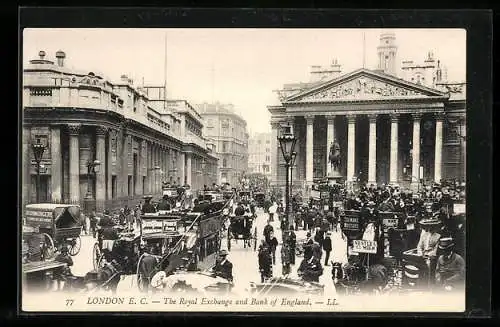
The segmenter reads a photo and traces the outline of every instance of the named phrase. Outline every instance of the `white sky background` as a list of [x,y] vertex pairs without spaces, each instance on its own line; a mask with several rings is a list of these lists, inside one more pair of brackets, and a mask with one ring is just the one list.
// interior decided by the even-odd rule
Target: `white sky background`
[[[143,77],[146,84],[163,85],[165,66],[165,35],[167,35],[167,91],[169,99],[185,99],[192,103],[212,102],[233,103],[236,111],[247,120],[249,133],[270,131],[269,115],[266,106],[277,103],[276,95],[272,91],[281,88],[283,84],[309,81],[310,66],[315,65],[325,66],[330,64],[333,58],[337,58],[344,74],[362,67],[363,61],[363,31],[365,31],[366,57],[366,68],[375,69],[377,62],[377,47],[381,33],[389,30],[379,29],[25,29],[23,35],[23,64],[38,57],[38,50],[47,51],[46,59],[55,60],[55,52],[59,50],[66,52],[65,65],[80,71],[100,73],[112,82],[118,80],[123,73],[134,79],[134,85],[141,85]],[[466,31],[458,29],[391,29],[396,35],[399,63],[403,60],[412,60],[421,64],[429,51],[433,51],[435,58],[448,68],[448,80],[453,81],[466,81]]]

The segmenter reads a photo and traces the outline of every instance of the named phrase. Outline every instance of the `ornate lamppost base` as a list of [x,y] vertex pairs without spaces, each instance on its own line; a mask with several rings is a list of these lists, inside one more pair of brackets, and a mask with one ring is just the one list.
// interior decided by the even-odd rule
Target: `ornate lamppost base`
[[89,214],[96,209],[96,205],[95,201],[92,196],[93,195],[86,195],[84,199],[84,211],[87,215]]

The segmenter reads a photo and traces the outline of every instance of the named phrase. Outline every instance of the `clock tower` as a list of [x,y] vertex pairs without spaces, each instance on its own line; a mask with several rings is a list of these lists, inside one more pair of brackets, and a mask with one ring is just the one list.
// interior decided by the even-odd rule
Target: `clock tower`
[[396,62],[397,51],[396,38],[394,33],[383,33],[380,37],[380,43],[377,48],[378,60],[378,69],[382,71],[387,74],[395,76],[397,75],[397,71]]

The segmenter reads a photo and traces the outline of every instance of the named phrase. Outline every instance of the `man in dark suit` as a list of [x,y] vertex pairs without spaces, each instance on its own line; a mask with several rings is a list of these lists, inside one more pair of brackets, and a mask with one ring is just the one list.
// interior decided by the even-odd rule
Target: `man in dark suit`
[[172,209],[171,208],[169,197],[167,194],[164,194],[162,200],[158,206],[158,210],[164,211],[168,211]]
[[326,254],[325,261],[325,266],[328,266],[328,262],[332,248],[331,233],[330,231],[327,231],[322,245],[324,250]]
[[155,207],[150,203],[152,196],[144,196],[144,200],[145,202],[142,207],[142,212],[143,214],[148,213],[155,213],[156,211]]
[[219,257],[213,270],[214,277],[215,276],[217,276],[225,279],[231,282],[233,281],[233,277],[232,272],[233,267],[232,263],[227,260],[228,251],[224,250],[220,250]]

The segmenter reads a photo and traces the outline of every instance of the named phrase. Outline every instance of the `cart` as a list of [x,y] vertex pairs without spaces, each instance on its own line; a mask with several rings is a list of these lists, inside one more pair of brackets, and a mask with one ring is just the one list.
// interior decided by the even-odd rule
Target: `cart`
[[244,248],[252,248],[253,243],[253,250],[256,251],[257,245],[257,227],[253,225],[253,219],[252,215],[244,215],[242,216],[234,216],[230,217],[230,225],[228,229],[227,242],[227,247],[229,252],[231,249],[231,240],[239,241],[237,240],[243,240]]
[[23,228],[23,238],[27,239],[36,234],[42,235],[42,257],[46,260],[52,258],[61,246],[67,246],[71,256],[75,256],[79,253],[81,246],[81,240],[80,236],[83,226],[80,214],[80,207],[77,205],[41,203],[43,204],[30,204],[25,207],[25,216]]

